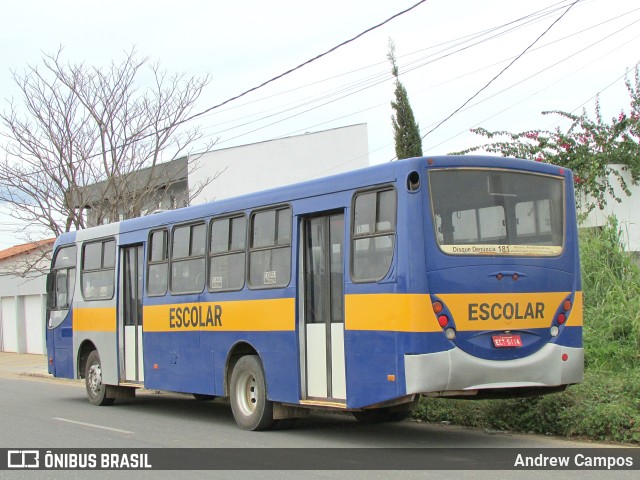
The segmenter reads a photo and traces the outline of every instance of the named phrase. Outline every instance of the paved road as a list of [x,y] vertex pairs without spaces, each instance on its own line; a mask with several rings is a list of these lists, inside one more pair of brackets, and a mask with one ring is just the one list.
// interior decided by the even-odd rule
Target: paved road
[[[556,449],[594,447],[590,444],[542,436],[494,433],[442,425],[429,425],[405,421],[398,424],[363,425],[347,415],[315,414],[289,429],[266,432],[246,432],[237,428],[228,405],[222,401],[198,402],[184,395],[144,391],[134,399],[108,407],[94,407],[87,403],[82,382],[6,375],[0,379],[0,448],[53,448],[70,447],[137,448],[173,447],[226,448],[299,447],[312,449],[325,448],[387,447],[398,448],[421,447],[448,447],[452,448],[479,447],[551,448]],[[376,479],[390,478],[389,472],[268,472],[243,471],[237,472],[207,472],[210,478],[286,478],[319,478]],[[457,478],[539,478],[547,476],[551,478],[637,478],[637,472],[576,471],[550,472],[477,472],[467,470],[455,473]],[[135,476],[154,478],[193,478],[195,472],[157,472],[135,472]],[[451,472],[409,472],[395,473],[394,478],[452,478]],[[60,478],[60,472],[10,472],[12,478]],[[119,475],[125,478],[125,472],[92,472],[91,478],[113,478]],[[64,478],[87,478],[86,472],[64,472]]]

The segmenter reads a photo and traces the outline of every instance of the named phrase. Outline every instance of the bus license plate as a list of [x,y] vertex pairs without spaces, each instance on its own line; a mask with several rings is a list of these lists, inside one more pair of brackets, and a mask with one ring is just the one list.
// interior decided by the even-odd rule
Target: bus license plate
[[494,346],[498,348],[509,347],[521,347],[523,344],[520,335],[502,335],[498,336],[492,336]]

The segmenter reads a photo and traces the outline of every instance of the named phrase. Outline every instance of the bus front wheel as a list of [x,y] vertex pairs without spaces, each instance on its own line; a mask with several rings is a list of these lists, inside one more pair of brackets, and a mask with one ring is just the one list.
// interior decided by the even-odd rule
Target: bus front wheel
[[257,355],[248,355],[240,358],[233,368],[230,381],[230,401],[233,414],[238,426],[245,430],[264,430],[269,428],[274,424],[273,415],[273,403],[267,399],[266,384],[261,362]]
[[85,383],[88,399],[91,404],[101,406],[113,404],[114,398],[106,397],[106,386],[102,382],[102,369],[100,359],[98,352],[95,350],[89,354],[86,365],[85,374]]

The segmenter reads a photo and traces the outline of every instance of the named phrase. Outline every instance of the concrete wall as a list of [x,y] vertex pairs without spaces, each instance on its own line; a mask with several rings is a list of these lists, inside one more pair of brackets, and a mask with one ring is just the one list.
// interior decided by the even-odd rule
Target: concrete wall
[[335,174],[368,166],[368,140],[366,124],[355,125],[226,149],[209,152],[199,157],[197,161],[201,168],[189,173],[189,189],[199,184],[207,177],[212,177],[217,172],[223,172],[219,178],[208,184],[191,203],[196,204],[240,195]]

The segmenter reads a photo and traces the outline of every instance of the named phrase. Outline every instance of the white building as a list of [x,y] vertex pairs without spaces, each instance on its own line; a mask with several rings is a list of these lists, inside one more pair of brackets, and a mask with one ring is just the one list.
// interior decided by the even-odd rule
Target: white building
[[190,203],[195,204],[231,197],[344,172],[369,166],[367,124],[349,126],[225,149],[211,151],[198,157],[197,161],[200,167],[196,169],[189,168],[189,186],[191,190],[217,172],[221,173],[219,178],[208,184]]
[[0,351],[9,352],[43,354],[46,350],[45,324],[44,320],[46,309],[46,275],[35,271],[23,277],[15,273],[24,269],[26,263],[34,265],[42,270],[47,269],[50,261],[49,253],[55,239],[50,239],[43,241],[16,246],[0,251]]
[[610,165],[611,168],[616,170],[624,180],[632,195],[627,195],[623,190],[618,179],[614,174],[610,174],[608,180],[613,189],[615,197],[621,200],[619,203],[608,196],[605,208],[602,210],[596,207],[589,213],[581,226],[586,227],[598,227],[606,225],[610,216],[615,216],[622,233],[622,239],[626,250],[637,255],[640,251],[640,185],[633,185],[631,175],[629,171],[623,169],[621,165]]

